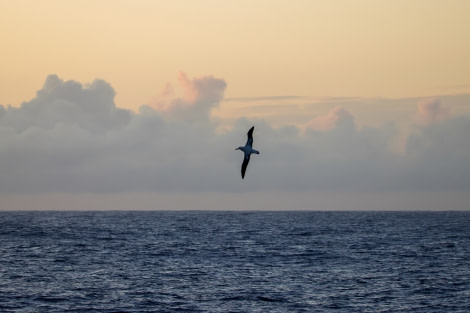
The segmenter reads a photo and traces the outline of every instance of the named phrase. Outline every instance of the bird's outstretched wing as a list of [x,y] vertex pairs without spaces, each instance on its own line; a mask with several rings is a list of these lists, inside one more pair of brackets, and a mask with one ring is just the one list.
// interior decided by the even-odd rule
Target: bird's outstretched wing
[[246,155],[242,164],[241,171],[242,178],[243,180],[245,175],[246,169],[250,160],[250,156],[248,155],[247,157]]
[[252,146],[253,142],[253,138],[252,133],[253,135],[254,126],[252,126],[249,131],[248,130],[247,137],[248,137],[246,145]]

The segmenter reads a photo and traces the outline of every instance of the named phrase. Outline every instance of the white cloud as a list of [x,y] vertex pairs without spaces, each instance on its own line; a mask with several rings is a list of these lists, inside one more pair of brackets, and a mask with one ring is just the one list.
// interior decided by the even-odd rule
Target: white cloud
[[[392,123],[376,127],[357,127],[354,122],[355,117],[347,110],[338,106],[322,116],[314,117],[306,130],[293,125],[276,128],[265,120],[239,118],[233,127],[222,133],[216,131],[217,125],[210,117],[212,109],[217,107],[222,100],[226,84],[223,80],[209,76],[191,79],[181,73],[180,82],[185,93],[183,97],[174,96],[170,86],[165,89],[165,106],[142,106],[137,113],[115,107],[113,99],[115,91],[106,82],[98,80],[86,86],[73,81],[62,81],[56,76],[50,76],[35,98],[18,108],[0,106],[0,193],[50,192],[59,193],[91,192],[96,193],[119,192],[227,192],[248,191],[253,192],[300,191],[304,192],[367,191],[460,190],[470,187],[470,171],[467,165],[470,155],[470,119],[466,116],[449,118],[421,127],[420,132],[408,137],[406,153],[402,155],[395,154],[390,147],[397,133],[397,127]],[[261,153],[252,157],[245,180],[241,181],[240,172],[242,153],[233,150],[246,142],[246,131],[255,124],[254,145]],[[442,116],[442,108],[424,106],[431,116]]]

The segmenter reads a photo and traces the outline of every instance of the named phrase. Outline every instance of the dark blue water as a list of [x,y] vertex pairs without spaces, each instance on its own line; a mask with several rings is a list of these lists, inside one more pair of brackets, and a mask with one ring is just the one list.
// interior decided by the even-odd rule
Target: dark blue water
[[427,312],[470,312],[470,213],[445,212],[437,213],[315,212],[0,212],[0,312]]

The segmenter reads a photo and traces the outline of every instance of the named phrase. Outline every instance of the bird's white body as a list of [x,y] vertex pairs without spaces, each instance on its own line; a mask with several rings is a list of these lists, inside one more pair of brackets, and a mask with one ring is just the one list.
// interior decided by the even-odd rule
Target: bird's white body
[[236,149],[237,150],[241,150],[246,154],[244,155],[259,154],[259,151],[258,151],[254,149],[250,146],[241,146]]
[[252,134],[254,129],[254,125],[248,132],[247,135],[248,137],[247,142],[245,146],[241,146],[235,149],[236,150],[240,150],[244,152],[244,162],[243,160],[241,171],[242,179],[244,178],[246,169],[250,159],[251,154],[259,154],[259,151],[256,150],[252,148],[253,140]]

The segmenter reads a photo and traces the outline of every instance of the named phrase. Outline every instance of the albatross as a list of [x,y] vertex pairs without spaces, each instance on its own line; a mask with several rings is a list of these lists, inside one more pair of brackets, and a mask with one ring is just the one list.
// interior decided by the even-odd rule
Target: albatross
[[257,154],[260,152],[252,148],[253,140],[253,136],[252,136],[254,128],[254,127],[255,126],[251,127],[247,134],[248,138],[245,146],[241,146],[235,149],[236,150],[240,150],[244,152],[244,158],[241,169],[241,174],[243,180],[244,178],[246,170],[246,169],[250,160],[250,156],[252,153]]

